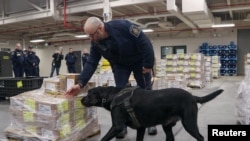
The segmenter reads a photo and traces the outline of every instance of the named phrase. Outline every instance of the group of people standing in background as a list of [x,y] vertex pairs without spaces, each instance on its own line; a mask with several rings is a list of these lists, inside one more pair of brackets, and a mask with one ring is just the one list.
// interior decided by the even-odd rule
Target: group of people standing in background
[[[23,76],[30,77],[40,77],[40,71],[39,69],[40,59],[33,50],[33,47],[29,46],[28,48],[23,50],[22,44],[18,43],[17,43],[13,52],[11,52],[11,57],[14,75],[14,77],[25,77]],[[50,77],[53,77],[54,71],[56,71],[56,75],[59,75],[60,72],[61,62],[64,58],[66,62],[68,73],[76,73],[76,70],[75,65],[77,60],[77,56],[74,53],[72,48],[69,48],[69,52],[65,55],[65,59],[64,57],[63,52],[63,47],[59,47],[53,54],[52,56],[53,60],[52,61],[51,68]],[[84,49],[81,58],[82,64],[83,67],[85,63],[86,62],[89,55],[88,50]]]
[[[53,60],[52,61],[52,65],[51,70],[50,77],[53,77],[54,72],[56,69],[56,75],[59,75],[60,72],[61,62],[64,58],[63,51],[63,47],[59,47],[52,56]],[[68,74],[69,73],[76,73],[76,70],[75,65],[77,60],[77,56],[74,53],[72,48],[69,48],[69,52],[65,55],[65,59],[67,67]],[[85,62],[86,62],[89,55],[88,51],[85,49],[84,48],[82,55],[82,66],[84,66]]]
[[39,69],[40,59],[32,49],[34,48],[30,46],[29,46],[27,50],[23,50],[22,45],[19,43],[17,43],[15,49],[11,54],[12,65],[13,67],[14,77],[24,77],[24,73],[26,77],[38,77],[41,75],[39,74],[40,70]]

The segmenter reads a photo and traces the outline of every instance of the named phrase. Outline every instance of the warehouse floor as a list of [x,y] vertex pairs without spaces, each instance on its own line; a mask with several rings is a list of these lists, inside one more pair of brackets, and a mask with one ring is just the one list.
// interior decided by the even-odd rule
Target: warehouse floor
[[[200,89],[192,89],[191,91],[194,95],[201,96],[205,95],[219,88],[224,89],[223,93],[215,99],[203,105],[199,105],[198,121],[198,125],[201,133],[204,137],[206,141],[207,141],[207,125],[214,124],[236,124],[237,120],[235,114],[236,109],[235,106],[235,97],[237,93],[238,88],[244,77],[236,76],[238,77],[232,76],[224,76],[214,80],[212,83],[208,83],[204,88]],[[101,108],[98,108],[99,121],[101,129],[101,133],[97,135],[90,138],[86,139],[86,141],[95,141],[100,140],[100,138],[104,136],[109,129],[111,125],[110,113],[105,110]],[[0,141],[4,141],[5,137],[3,133],[4,130],[10,123],[8,116],[9,101],[5,100],[0,102],[0,132],[1,130],[0,137]],[[195,141],[195,139],[186,132],[179,121],[174,128],[175,139],[178,141]],[[158,141],[165,140],[165,135],[162,130],[161,126],[157,126],[158,134],[153,136],[145,135],[145,141],[151,141],[153,140]],[[136,137],[136,131],[128,128],[128,132],[127,136],[123,139],[113,139],[112,141],[118,140],[121,141],[134,141]]]

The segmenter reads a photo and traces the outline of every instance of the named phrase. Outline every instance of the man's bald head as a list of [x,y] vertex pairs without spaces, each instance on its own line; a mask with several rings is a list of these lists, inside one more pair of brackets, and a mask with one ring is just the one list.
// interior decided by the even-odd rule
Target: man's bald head
[[96,29],[102,24],[104,23],[98,18],[96,17],[89,17],[86,21],[84,27],[84,31],[88,34],[93,34],[91,33],[95,32]]
[[16,49],[21,50],[22,50],[22,47],[20,43],[17,43],[16,45]]

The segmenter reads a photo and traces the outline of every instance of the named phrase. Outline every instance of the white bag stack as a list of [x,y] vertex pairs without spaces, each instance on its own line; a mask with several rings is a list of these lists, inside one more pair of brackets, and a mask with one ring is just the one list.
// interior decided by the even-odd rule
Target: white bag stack
[[250,125],[250,72],[250,66],[248,62],[246,60],[245,62],[245,77],[243,81],[241,83],[238,89],[238,92],[236,98],[236,113],[237,119],[240,124],[243,124]]

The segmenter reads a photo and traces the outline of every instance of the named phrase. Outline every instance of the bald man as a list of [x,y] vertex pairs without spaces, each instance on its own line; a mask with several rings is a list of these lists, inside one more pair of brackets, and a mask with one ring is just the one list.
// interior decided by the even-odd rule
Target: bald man
[[[135,78],[138,86],[147,89],[151,89],[151,72],[154,65],[154,52],[153,47],[149,39],[143,32],[139,27],[130,22],[126,20],[115,20],[104,23],[97,17],[89,17],[84,26],[84,30],[91,40],[90,54],[86,63],[82,71],[77,85],[75,85],[68,90],[66,94],[68,96],[74,96],[78,94],[81,88],[83,88],[91,78],[95,71],[102,56],[103,57],[108,60],[111,65],[114,76],[116,86],[121,88],[126,87],[129,81],[129,75],[133,72]],[[153,135],[157,133],[156,128],[152,127],[153,128],[149,128],[149,134]],[[116,137],[123,138],[127,132],[126,128]]]

